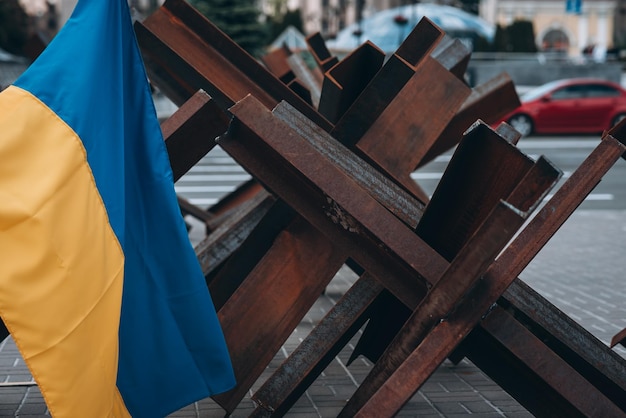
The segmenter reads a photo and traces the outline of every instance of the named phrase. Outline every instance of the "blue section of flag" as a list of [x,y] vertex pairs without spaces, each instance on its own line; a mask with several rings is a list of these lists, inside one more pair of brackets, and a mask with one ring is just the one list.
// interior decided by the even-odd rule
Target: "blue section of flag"
[[232,388],[235,383],[226,344],[199,265],[189,240],[176,198],[168,156],[156,116],[144,67],[136,42],[126,0],[80,0],[71,18],[38,59],[15,84],[35,95],[76,132],[83,142],[96,184],[104,202],[111,225],[123,249],[125,257],[124,288],[120,329],[118,385],[130,414],[136,417],[163,416],[197,400]]

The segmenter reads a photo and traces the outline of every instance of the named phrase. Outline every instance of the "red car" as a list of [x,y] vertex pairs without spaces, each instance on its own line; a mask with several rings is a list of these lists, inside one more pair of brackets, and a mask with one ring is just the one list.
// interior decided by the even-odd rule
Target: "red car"
[[554,81],[535,88],[520,96],[521,106],[502,119],[514,128],[524,136],[533,134],[580,133],[599,133],[610,128],[626,116],[626,90],[616,83],[600,79],[582,78],[575,78]]

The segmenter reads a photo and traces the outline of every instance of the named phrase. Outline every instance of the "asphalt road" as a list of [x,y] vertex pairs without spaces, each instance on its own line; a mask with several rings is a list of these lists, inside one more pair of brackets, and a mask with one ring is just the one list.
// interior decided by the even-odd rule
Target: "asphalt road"
[[[561,181],[556,188],[576,170],[584,160],[600,142],[599,136],[533,136],[519,140],[518,146],[523,152],[533,159],[537,159],[541,155],[545,156],[564,173]],[[626,160],[620,160],[613,166],[580,207],[582,209],[608,209],[621,210],[626,209]],[[413,178],[431,195],[435,187],[449,160],[451,153],[449,151],[413,174]]]
[[[222,150],[217,146],[198,164],[176,184],[176,189],[179,194],[198,206],[206,208],[219,200],[219,198],[235,189],[237,185],[249,179],[249,175]],[[563,181],[579,167],[581,163],[599,143],[599,136],[534,136],[521,139],[517,146],[533,160],[543,155],[564,172]],[[626,209],[626,160],[619,160],[612,168],[580,207],[582,209],[601,209],[622,210]],[[411,175],[424,189],[427,193],[432,194],[447,165],[452,153],[451,151],[442,155]]]

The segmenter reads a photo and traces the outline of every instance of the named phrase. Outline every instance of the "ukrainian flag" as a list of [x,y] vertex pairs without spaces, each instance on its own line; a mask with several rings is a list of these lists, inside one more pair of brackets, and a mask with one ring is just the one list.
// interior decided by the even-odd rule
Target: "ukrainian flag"
[[176,198],[170,166],[133,29],[126,0],[80,0],[70,20],[43,53],[13,86],[0,93],[0,313],[40,388],[53,417],[162,417],[202,398],[228,390],[235,384],[227,348],[200,268],[188,238]]

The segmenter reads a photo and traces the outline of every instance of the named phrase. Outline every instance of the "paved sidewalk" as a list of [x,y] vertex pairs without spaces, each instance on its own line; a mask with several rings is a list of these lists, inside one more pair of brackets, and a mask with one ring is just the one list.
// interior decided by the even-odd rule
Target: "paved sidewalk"
[[[607,345],[614,334],[626,327],[626,256],[626,211],[578,210],[566,223],[520,276],[526,282]],[[459,417],[469,415],[480,417],[531,417],[528,412],[466,359],[459,364],[444,363],[405,407],[398,416],[423,417]],[[340,354],[288,414],[289,417],[335,417],[372,365],[367,360],[359,359],[346,368],[346,363],[357,338]],[[299,343],[350,286],[355,277],[348,269],[343,269],[330,284],[326,293],[317,302],[292,335],[267,370],[267,376]],[[24,387],[0,387],[0,417],[47,417],[46,406],[36,386]],[[9,337],[0,347],[0,382],[25,382],[33,380]],[[176,412],[171,417],[222,417],[226,414],[210,398]],[[232,417],[246,417],[253,409],[255,405],[246,397]],[[615,350],[626,358],[626,350],[619,345]]]

